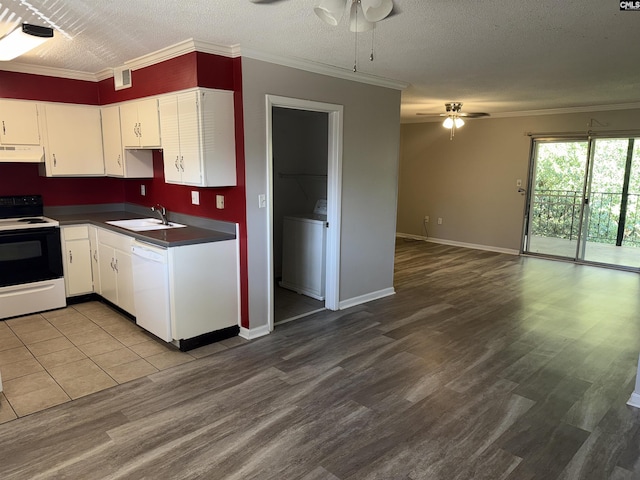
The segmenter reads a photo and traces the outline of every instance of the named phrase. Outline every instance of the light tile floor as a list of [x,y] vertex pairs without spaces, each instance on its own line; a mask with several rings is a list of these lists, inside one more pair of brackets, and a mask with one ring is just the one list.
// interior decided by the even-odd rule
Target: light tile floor
[[0,423],[33,413],[138,378],[229,348],[245,341],[240,336],[186,352],[182,352],[148,334],[130,320],[105,304],[98,302],[87,302],[62,309],[0,321],[0,370],[3,390],[0,394]]

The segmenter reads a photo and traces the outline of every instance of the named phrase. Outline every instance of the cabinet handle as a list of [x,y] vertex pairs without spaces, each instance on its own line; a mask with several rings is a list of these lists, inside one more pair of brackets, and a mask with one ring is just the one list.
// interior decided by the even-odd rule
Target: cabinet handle
[[71,264],[73,261],[72,252],[73,251],[69,250],[69,263]]
[[6,135],[6,131],[5,122],[3,119],[2,123],[3,135]]
[[119,153],[117,160],[118,165],[121,166],[122,166],[121,160],[121,156]]
[[115,272],[114,260],[112,257],[110,264],[110,265],[113,271],[114,270]]
[[180,170],[178,163],[179,161],[179,156],[176,156],[175,165],[177,171],[179,172]]
[[115,264],[114,269],[116,272],[117,274],[118,272],[118,262],[116,258],[115,260]]
[[97,250],[94,250],[93,257],[94,261],[98,262],[97,261]]
[[53,156],[54,167],[57,166],[57,161],[55,153],[51,156]]
[[138,123],[138,135],[141,139],[142,135],[141,128],[141,123]]
[[183,156],[180,157],[180,163],[181,169],[184,173],[184,163]]

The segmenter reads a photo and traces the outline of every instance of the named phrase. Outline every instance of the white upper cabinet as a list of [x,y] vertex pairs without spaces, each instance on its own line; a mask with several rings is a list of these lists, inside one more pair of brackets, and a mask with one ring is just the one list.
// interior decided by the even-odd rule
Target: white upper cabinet
[[233,91],[200,89],[198,90],[160,97],[159,104],[165,179],[166,183],[171,183],[207,187],[236,185],[236,165],[234,107]]
[[40,145],[41,143],[38,119],[38,103],[27,101],[22,101],[0,100],[0,144],[5,145]]
[[153,171],[152,150],[125,150],[122,143],[121,132],[120,107],[116,106],[102,107],[102,131],[105,167],[106,174],[110,176],[128,178],[153,178]]
[[47,139],[45,160],[47,176],[95,176],[104,175],[104,168],[100,107],[63,104],[45,104],[45,111]]
[[157,98],[151,98],[147,99],[129,102],[120,105],[120,113],[122,137],[122,141],[124,148],[160,148],[161,144],[160,139],[160,130],[158,114],[158,102]]

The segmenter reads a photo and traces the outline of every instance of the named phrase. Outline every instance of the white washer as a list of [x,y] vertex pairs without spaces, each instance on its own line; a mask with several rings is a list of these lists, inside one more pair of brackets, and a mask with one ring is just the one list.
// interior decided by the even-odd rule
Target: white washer
[[325,293],[326,235],[326,224],[327,218],[326,214],[313,213],[309,214],[292,215],[284,217],[283,231],[282,276],[280,286],[322,301],[324,300]]

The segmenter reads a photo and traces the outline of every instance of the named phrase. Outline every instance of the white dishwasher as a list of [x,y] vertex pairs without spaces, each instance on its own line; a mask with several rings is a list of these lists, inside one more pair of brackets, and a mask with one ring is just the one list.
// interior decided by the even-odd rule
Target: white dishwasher
[[166,342],[172,341],[169,296],[168,265],[168,249],[146,243],[134,241],[131,248],[133,268],[134,298],[137,324]]

